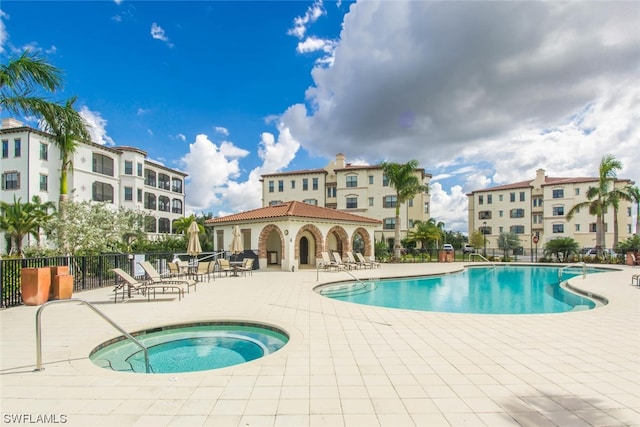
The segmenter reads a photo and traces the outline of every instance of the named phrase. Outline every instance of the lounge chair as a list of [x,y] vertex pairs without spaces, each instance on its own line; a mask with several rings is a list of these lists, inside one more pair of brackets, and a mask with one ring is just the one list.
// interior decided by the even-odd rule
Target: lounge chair
[[332,268],[339,269],[345,267],[339,265],[334,261],[331,260],[329,252],[322,252],[321,254],[323,259],[322,264],[322,268],[326,270],[330,270]]
[[347,266],[350,266],[357,269],[362,268],[367,268],[366,264],[364,264],[356,260],[353,253],[351,252],[346,252],[348,261],[346,262]]
[[356,253],[356,255],[360,261],[366,264],[371,268],[376,268],[380,267],[380,263],[376,261],[372,255],[369,260],[366,260],[362,254],[358,253]]
[[332,252],[336,264],[339,268],[348,269],[346,268],[350,269],[353,267],[352,266],[343,262],[340,254],[336,252]]
[[233,272],[233,269],[230,264],[228,259],[225,259],[221,258],[217,260],[218,266],[219,277],[221,277],[222,273],[224,272],[226,277],[227,275],[228,277],[229,272]]
[[170,277],[163,278],[152,265],[149,261],[143,261],[138,263],[142,267],[145,272],[147,277],[151,280],[152,284],[157,285],[168,284],[166,285],[175,284],[184,284],[187,288],[187,293],[189,293],[189,289],[192,285],[196,291],[196,281],[188,278]]
[[136,291],[144,295],[146,294],[148,301],[150,301],[150,295],[152,290],[155,298],[155,290],[160,289],[164,292],[168,289],[173,289],[178,291],[179,301],[184,293],[184,287],[180,284],[177,283],[173,284],[166,283],[162,284],[148,284],[140,282],[121,269],[119,268],[115,268],[110,271],[113,271],[121,280],[120,284],[116,279],[116,286],[114,290],[115,294],[114,303],[117,303],[118,290],[122,289],[122,299],[124,302],[125,292],[130,297],[132,291]]

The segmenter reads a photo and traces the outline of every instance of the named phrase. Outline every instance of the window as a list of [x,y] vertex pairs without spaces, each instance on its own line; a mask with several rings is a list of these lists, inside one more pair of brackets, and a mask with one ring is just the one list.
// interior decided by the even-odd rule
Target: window
[[127,201],[133,201],[133,188],[131,187],[124,187],[124,200]]
[[155,171],[149,169],[145,169],[144,173],[145,177],[144,181],[145,185],[149,186],[156,187],[156,175]]
[[554,206],[552,212],[553,212],[552,215],[555,216],[564,216],[564,206]]
[[408,202],[408,207],[413,207],[413,203],[414,199],[412,198],[413,199],[409,199]]
[[296,181],[295,180],[291,180],[291,189],[295,189],[295,185]]
[[519,194],[519,201],[524,202],[525,200],[525,192],[523,191],[522,190]]
[[160,218],[158,221],[158,232],[161,233],[171,233],[171,227],[170,220],[166,218]]
[[368,206],[372,207],[373,205],[374,207],[374,199],[373,197],[369,197],[368,200]]
[[284,181],[282,180],[278,180],[278,190],[279,192],[283,192],[284,190]]
[[8,158],[9,148],[9,141],[7,140],[2,140],[2,158]]
[[302,183],[303,181],[303,191],[308,191],[308,178],[303,178]]
[[43,143],[40,143],[39,152],[39,159],[44,161],[48,160],[48,145]]
[[487,195],[487,204],[492,204],[492,195],[488,194],[490,195]]
[[510,212],[510,218],[523,218],[524,216],[524,209],[518,208],[520,209],[511,209]]
[[15,139],[14,142],[14,157],[21,157],[21,140],[19,139]]
[[500,226],[499,229],[499,233],[502,233],[504,231],[504,227],[502,226]]
[[329,186],[328,188],[327,186],[327,197],[330,198],[335,198],[337,193],[337,187],[333,186]]
[[541,197],[533,197],[532,202],[533,203],[533,207],[542,207],[543,205],[543,198]]
[[93,172],[94,172],[109,176],[114,176],[114,163],[113,159],[107,156],[97,153],[93,153],[92,158],[92,163],[93,161],[92,168]]
[[504,198],[505,197],[501,194],[497,197],[499,197],[499,201],[502,202]]
[[346,200],[346,208],[349,209],[354,209],[358,207],[357,198],[358,197],[347,197]]
[[579,196],[580,194],[580,188],[575,188],[575,196]]
[[393,195],[394,196],[385,196],[383,199],[383,207],[386,208],[395,208],[397,204],[397,196]]
[[113,203],[113,186],[107,183],[95,181],[92,185],[92,200],[96,201],[107,202]]
[[383,176],[383,181],[382,179],[383,185],[384,187],[389,186],[389,183],[388,178],[384,173]]
[[10,172],[6,172],[2,174],[2,190],[16,190],[20,188],[20,173],[16,171],[12,171]]
[[479,195],[478,198],[478,203],[479,205],[483,205],[484,203],[484,197],[483,195]]
[[374,183],[374,179],[373,175],[369,175],[368,177],[368,181],[369,185],[373,185]]
[[169,176],[165,174],[159,172],[158,177],[158,188],[166,190],[170,190],[171,181]]
[[137,189],[137,202],[140,203],[142,202],[143,198],[143,193],[142,189]]
[[490,211],[479,211],[478,213],[478,217],[480,220],[487,219],[491,219],[492,215],[492,212]]
[[346,176],[346,187],[350,188],[357,187],[357,175],[350,175]]
[[282,204],[282,201],[280,200],[272,200],[274,201],[270,201],[269,204],[271,206],[273,206]]
[[627,207],[627,216],[630,217],[632,216],[632,212],[631,207]]
[[409,219],[408,222],[408,228],[414,228],[414,221],[413,219]]
[[424,205],[424,213],[427,214],[429,213],[430,207],[428,202],[425,202]]
[[317,205],[317,199],[313,199],[314,198],[310,199],[304,199],[303,202],[307,204],[313,205]]
[[39,187],[40,191],[47,192],[48,190],[48,176],[43,174],[40,174],[39,177]]
[[525,230],[525,229],[524,225],[514,225],[510,227],[510,232],[514,234],[524,234]]
[[391,230],[395,229],[395,217],[393,218],[385,218],[384,221],[383,225],[383,229],[387,230]]
[[171,185],[171,191],[178,193],[182,193],[183,191],[183,183],[181,179],[177,178],[172,178]]
[[575,224],[575,231],[578,232],[580,231],[580,224]]
[[145,232],[150,233],[155,233],[156,231],[156,219],[153,217],[146,217],[145,220]]
[[589,226],[589,232],[595,233],[596,231],[597,233],[597,224],[595,223],[590,223]]
[[499,217],[503,217],[504,216],[504,212],[503,210],[499,210]]
[[145,209],[156,210],[156,198],[155,194],[147,192],[145,192],[144,195],[144,207]]
[[534,224],[542,224],[543,222],[543,215],[541,214],[536,214],[532,215],[532,220]]
[[516,197],[515,196],[515,192],[511,192],[509,196],[510,196],[510,202],[515,202]]
[[312,178],[312,190],[317,191],[318,189],[318,178]]
[[127,175],[132,175],[133,173],[133,163],[134,162],[125,160],[124,163],[124,173]]
[[564,233],[564,224],[553,224],[552,227],[552,232],[555,233]]
[[142,177],[143,175],[143,164],[141,163],[137,163],[137,175],[138,177]]
[[183,213],[182,210],[183,205],[181,200],[177,199],[173,199],[172,202],[172,213],[181,214]]
[[481,226],[483,227],[479,227],[479,231],[484,235],[492,234],[492,228],[489,226]]
[[552,192],[552,198],[556,199],[559,198],[564,198],[564,190],[562,189],[554,189]]
[[275,192],[274,191],[274,181],[269,181],[268,184],[268,191],[271,193]]
[[169,197],[163,196],[159,196],[158,199],[158,209],[159,211],[170,212],[171,208],[170,207],[170,201]]

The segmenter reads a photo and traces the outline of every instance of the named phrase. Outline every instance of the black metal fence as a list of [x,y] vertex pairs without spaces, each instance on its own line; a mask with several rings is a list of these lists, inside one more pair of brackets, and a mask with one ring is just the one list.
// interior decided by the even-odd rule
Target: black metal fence
[[[174,257],[175,253],[163,253],[129,254],[116,253],[91,256],[68,256],[33,258],[18,258],[0,259],[0,291],[2,295],[0,307],[5,308],[22,304],[21,285],[21,268],[31,268],[61,266],[69,266],[69,272],[74,278],[74,293],[94,289],[115,285],[115,274],[109,270],[116,268],[120,268],[132,275],[138,277],[143,275],[142,270],[137,266],[137,262],[141,260],[149,261],[156,266],[161,273],[167,270],[166,262],[171,261]],[[215,254],[200,254],[199,259],[215,257]],[[183,253],[180,257],[186,259]]]

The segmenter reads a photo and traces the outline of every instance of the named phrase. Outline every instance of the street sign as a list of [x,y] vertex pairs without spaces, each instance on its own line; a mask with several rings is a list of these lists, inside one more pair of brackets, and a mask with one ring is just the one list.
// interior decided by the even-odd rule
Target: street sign
[[539,240],[539,239],[538,235],[534,235],[533,238],[533,243],[537,244]]

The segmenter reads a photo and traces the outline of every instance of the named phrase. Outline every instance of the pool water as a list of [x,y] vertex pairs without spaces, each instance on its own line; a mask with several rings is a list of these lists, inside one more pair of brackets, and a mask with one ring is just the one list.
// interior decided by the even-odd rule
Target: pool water
[[[266,356],[282,348],[288,341],[288,336],[282,331],[269,327],[250,324],[216,323],[204,324],[200,323],[196,325],[185,326],[177,325],[131,334],[148,349],[150,366],[152,373],[172,373],[201,371],[221,368],[240,364]],[[93,363],[104,368],[122,372],[145,373],[144,352],[130,340],[120,337],[113,342],[99,347],[89,356]]]
[[[552,313],[591,309],[597,306],[593,300],[563,289],[559,282],[583,273],[581,269],[568,269],[563,271],[561,279],[559,277],[560,267],[520,266],[497,266],[495,267],[471,267],[458,274],[409,278],[374,280],[338,284],[320,287],[319,293],[327,297],[348,302],[384,307],[439,312],[488,314],[529,314]],[[604,270],[589,269],[588,274]]]

